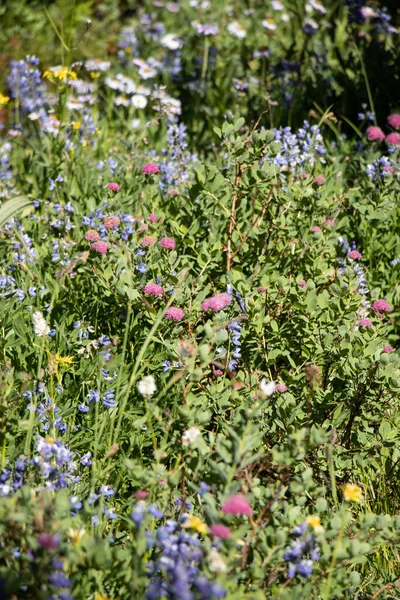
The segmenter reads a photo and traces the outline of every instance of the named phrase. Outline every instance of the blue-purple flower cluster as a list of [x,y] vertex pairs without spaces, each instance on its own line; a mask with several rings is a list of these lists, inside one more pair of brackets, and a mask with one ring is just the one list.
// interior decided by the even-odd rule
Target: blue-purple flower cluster
[[324,157],[326,150],[320,130],[317,125],[310,125],[308,121],[304,121],[303,126],[296,133],[292,132],[292,127],[282,127],[278,129],[274,129],[274,137],[276,141],[280,142],[280,148],[277,154],[273,157],[266,157],[267,161],[272,163],[281,169],[296,173],[300,172],[300,168],[309,167],[313,167],[317,162],[324,163],[325,161]]
[[31,113],[43,107],[46,101],[46,85],[43,83],[41,71],[37,68],[40,62],[38,58],[34,56],[26,56],[25,59],[10,62],[10,72],[7,78],[7,82],[12,99],[17,99],[19,108]]
[[[164,524],[153,525],[145,530],[147,545],[152,559],[147,563],[149,583],[146,593],[146,600],[158,600],[166,596],[172,600],[210,600],[226,597],[227,591],[216,582],[211,580],[202,572],[203,564],[205,557],[203,548],[198,534],[189,532],[184,528],[188,518],[188,514],[183,514],[177,520],[171,519],[166,520]],[[131,517],[137,527],[143,527],[146,515],[158,520],[163,518],[163,513],[154,503],[147,506],[142,500],[134,507]]]
[[316,537],[314,533],[310,531],[310,527],[306,520],[299,526],[295,527],[293,535],[294,540],[286,550],[284,555],[284,559],[288,564],[288,570],[287,575],[290,579],[294,578],[297,574],[305,578],[309,578],[313,571],[313,565],[320,555],[318,546],[316,542]]

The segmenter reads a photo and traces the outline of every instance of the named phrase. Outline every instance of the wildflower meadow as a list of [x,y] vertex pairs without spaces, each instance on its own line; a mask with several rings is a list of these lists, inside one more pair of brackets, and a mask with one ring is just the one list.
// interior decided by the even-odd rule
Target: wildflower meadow
[[375,600],[400,599],[400,184],[400,4],[389,0],[2,0],[0,10],[0,600]]

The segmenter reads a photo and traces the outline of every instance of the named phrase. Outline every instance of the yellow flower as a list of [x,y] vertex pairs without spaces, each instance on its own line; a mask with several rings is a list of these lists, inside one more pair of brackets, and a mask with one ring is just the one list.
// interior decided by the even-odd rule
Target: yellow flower
[[357,484],[347,483],[342,488],[343,493],[344,497],[347,501],[355,502],[359,501],[362,497],[362,492],[361,488]]
[[323,531],[323,527],[321,524],[320,517],[316,515],[311,515],[306,518],[306,522],[313,528],[315,532],[319,532]]
[[[107,596],[103,596],[103,595],[97,592],[96,593],[96,600],[112,600],[111,598]],[[118,597],[114,600],[119,600],[119,597]]]
[[65,66],[53,68],[44,72],[43,77],[50,79],[50,80],[55,79],[62,81],[66,80],[67,78],[72,79],[77,79],[77,74],[73,71],[71,71]]
[[101,73],[99,72],[92,71],[91,73],[90,71],[90,77],[93,79],[99,78]]
[[74,121],[72,125],[74,130],[76,131],[80,128],[81,124],[81,121]]
[[45,437],[45,442],[49,444],[53,444],[55,441],[56,440],[52,437],[47,437],[46,439]]
[[9,102],[10,98],[9,97],[4,95],[1,92],[0,95],[0,106],[4,106],[5,105]]
[[73,357],[67,356],[62,356],[58,353],[56,353],[54,357],[56,364],[60,366],[61,367],[67,367],[73,364]]
[[125,48],[125,53],[128,54],[132,54],[132,49],[130,47],[126,47],[128,48]]
[[77,529],[69,528],[67,532],[69,538],[73,543],[78,544],[80,543],[83,537],[86,533],[86,530],[82,528],[83,529]]
[[85,147],[86,147],[88,142],[86,142],[88,141],[84,139],[83,141],[82,139],[82,146]]
[[190,528],[202,534],[206,534],[208,530],[208,528],[206,524],[197,517],[193,515],[189,515],[187,521],[181,526],[185,528]]

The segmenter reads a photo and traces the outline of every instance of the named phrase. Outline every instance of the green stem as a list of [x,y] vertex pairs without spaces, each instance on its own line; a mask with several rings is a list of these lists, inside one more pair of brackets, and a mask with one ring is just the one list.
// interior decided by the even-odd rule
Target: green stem
[[[24,453],[25,455],[29,455],[33,432],[35,416],[37,404],[37,394],[33,394],[30,408],[30,412],[28,426],[28,430],[25,442]],[[44,351],[45,347],[46,338],[44,337],[42,341],[41,349],[39,357],[38,364],[36,380],[37,384],[39,383]]]
[[367,73],[362,55],[362,54],[357,46],[358,45],[355,45],[355,49],[361,64],[361,67],[364,79],[368,97],[370,108],[374,115],[374,122],[375,126],[377,126],[377,122],[372,94]]
[[113,440],[113,444],[116,443],[120,432],[122,421],[131,390],[137,377],[141,361],[149,345],[163,318],[166,309],[172,304],[175,295],[172,293],[168,304],[160,310],[156,319],[136,359],[124,398],[118,409],[119,414],[117,424]]
[[205,36],[204,41],[204,49],[203,60],[201,77],[202,81],[204,81],[206,77],[208,65],[209,47],[209,40],[207,36]]
[[[121,362],[118,374],[118,379],[116,393],[116,398],[118,399],[120,395],[120,391],[123,371],[125,364],[125,357],[128,339],[130,327],[131,318],[132,314],[132,306],[130,301],[128,305],[127,315],[125,328],[121,360]],[[116,416],[117,412],[114,410],[111,419],[109,438],[109,444],[111,447],[111,442],[112,442]]]
[[329,600],[330,592],[332,583],[333,571],[336,564],[341,542],[343,535],[346,523],[346,519],[347,513],[342,505],[342,518],[341,527],[338,535],[333,553],[328,576],[327,583],[323,600]]

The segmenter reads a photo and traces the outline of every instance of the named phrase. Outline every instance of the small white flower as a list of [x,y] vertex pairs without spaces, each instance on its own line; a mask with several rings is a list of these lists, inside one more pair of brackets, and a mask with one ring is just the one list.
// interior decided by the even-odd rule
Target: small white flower
[[324,6],[317,0],[309,0],[309,3],[314,10],[316,10],[322,14],[326,14],[327,11],[326,10]]
[[157,76],[157,71],[149,65],[145,65],[139,68],[138,73],[139,77],[140,77],[145,80],[150,79],[151,79]]
[[85,104],[78,99],[71,97],[67,99],[66,105],[69,110],[79,110],[83,108]]
[[132,129],[139,129],[141,127],[141,123],[140,119],[136,118],[134,118],[133,120],[132,118],[131,125]]
[[272,0],[271,5],[273,9],[274,10],[278,11],[282,11],[284,9],[284,5],[278,0]]
[[153,376],[152,375],[148,375],[143,378],[138,384],[138,389],[139,393],[145,397],[151,397],[156,391],[157,390],[155,381]]
[[147,104],[147,98],[144,96],[140,94],[136,94],[132,96],[131,101],[132,105],[136,108],[141,109],[145,108]]
[[227,566],[220,554],[215,548],[211,548],[211,549],[207,556],[209,568],[211,572],[220,573],[225,573],[227,570]]
[[161,45],[166,48],[170,50],[177,50],[183,47],[183,41],[175,34],[167,34],[161,38]]
[[360,11],[362,16],[364,19],[377,17],[376,16],[376,13],[372,8],[363,6],[365,7],[361,7]]
[[40,115],[36,112],[33,112],[28,115],[28,118],[33,121],[36,120],[40,119]]
[[32,316],[35,335],[41,337],[49,335],[50,329],[46,322],[43,315],[41,311],[36,311]]
[[184,446],[188,446],[194,442],[201,434],[200,430],[196,427],[194,426],[186,430],[182,436],[182,443]]
[[110,68],[111,64],[109,61],[103,61],[99,59],[90,59],[85,62],[85,67],[87,71],[98,71],[105,72]]
[[118,106],[122,105],[123,106],[129,106],[130,102],[128,98],[124,96],[119,96],[115,98],[114,103]]
[[266,29],[270,31],[274,31],[275,30],[277,26],[275,22],[271,19],[267,19],[262,21],[262,24]]
[[274,381],[267,382],[266,377],[265,379],[264,377],[260,383],[260,388],[261,392],[267,396],[271,396],[275,391],[276,389],[276,385]]
[[227,26],[227,31],[233,36],[239,39],[244,39],[246,36],[246,31],[238,21],[234,21]]

